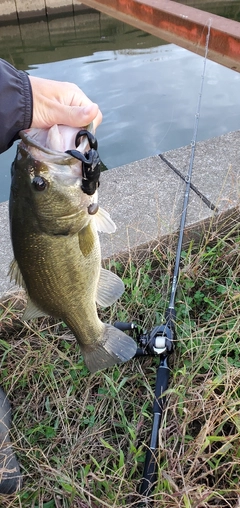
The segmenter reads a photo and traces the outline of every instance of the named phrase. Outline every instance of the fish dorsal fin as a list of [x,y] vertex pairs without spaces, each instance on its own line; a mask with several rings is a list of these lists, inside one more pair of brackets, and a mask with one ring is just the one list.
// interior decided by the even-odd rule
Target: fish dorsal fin
[[17,285],[21,286],[24,288],[26,288],[26,286],[20,270],[17,262],[14,258],[10,264],[8,274],[10,277],[10,281],[14,281]]
[[94,216],[95,224],[96,222],[96,227],[99,232],[112,233],[116,232],[116,226],[114,222],[112,220],[108,212],[102,208],[100,206],[97,212]]
[[99,281],[97,291],[97,295],[96,300],[98,304],[104,307],[110,306],[113,303],[123,294],[124,290],[124,285],[121,279],[117,275],[110,271],[105,269],[101,268]]
[[32,301],[28,296],[27,306],[22,317],[23,320],[26,321],[39,317],[42,317],[48,315],[43,311],[38,308]]

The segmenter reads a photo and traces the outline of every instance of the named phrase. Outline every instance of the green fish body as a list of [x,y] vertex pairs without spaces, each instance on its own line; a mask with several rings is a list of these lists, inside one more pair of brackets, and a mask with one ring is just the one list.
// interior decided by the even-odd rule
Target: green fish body
[[[55,126],[48,132],[44,130],[44,147],[38,141],[42,135],[42,130],[31,129],[22,133],[22,140],[17,150],[17,154],[12,166],[12,180],[9,207],[11,235],[14,257],[10,271],[11,278],[25,287],[28,297],[27,307],[23,316],[24,320],[46,315],[62,319],[72,331],[78,341],[86,364],[91,372],[99,370],[128,360],[134,356],[136,351],[136,343],[127,335],[110,325],[102,322],[98,316],[96,303],[103,306],[109,306],[119,298],[125,289],[120,278],[113,273],[101,267],[101,255],[98,231],[114,232],[115,226],[106,212],[100,208],[94,216],[88,212],[88,207],[96,201],[96,195],[90,196],[84,193],[81,188],[82,177],[81,170],[81,163],[71,156],[64,153],[61,140],[68,128],[62,126],[62,136],[59,141],[59,129]],[[55,134],[57,150],[52,149]],[[83,149],[81,144],[78,150]]]

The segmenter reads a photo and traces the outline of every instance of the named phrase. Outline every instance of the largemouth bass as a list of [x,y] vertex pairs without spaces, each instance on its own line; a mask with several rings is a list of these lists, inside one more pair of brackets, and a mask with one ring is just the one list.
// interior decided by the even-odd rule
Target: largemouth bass
[[[98,317],[96,302],[103,307],[109,306],[119,298],[125,289],[121,280],[116,274],[101,267],[101,256],[98,230],[110,233],[115,232],[115,226],[108,213],[101,208],[93,215],[89,211],[97,202],[97,191],[91,196],[82,191],[82,164],[70,154],[64,153],[67,149],[73,149],[77,130],[69,127],[55,125],[50,130],[32,129],[19,133],[22,139],[17,149],[16,157],[12,165],[12,179],[9,206],[11,235],[14,257],[10,271],[11,278],[26,289],[28,297],[26,309],[23,316],[24,320],[46,315],[62,319],[72,331],[78,342],[87,367],[92,372],[126,361],[133,357],[136,351],[136,343],[132,338],[109,324],[104,324]],[[88,142],[87,136],[82,136],[77,150],[83,154]]]

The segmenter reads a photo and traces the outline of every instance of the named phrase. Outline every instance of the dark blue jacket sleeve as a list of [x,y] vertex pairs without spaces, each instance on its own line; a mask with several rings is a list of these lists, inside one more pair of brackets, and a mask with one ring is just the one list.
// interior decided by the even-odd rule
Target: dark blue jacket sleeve
[[32,112],[33,108],[32,97],[32,91],[30,81],[27,74],[23,71],[20,71],[4,60],[0,59],[0,153],[1,153],[8,149],[18,137],[18,133],[20,130],[29,128],[32,121]]

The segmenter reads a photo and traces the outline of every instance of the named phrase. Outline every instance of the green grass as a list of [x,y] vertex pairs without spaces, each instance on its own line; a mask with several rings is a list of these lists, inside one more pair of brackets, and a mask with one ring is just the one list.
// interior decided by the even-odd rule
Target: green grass
[[[24,477],[24,486],[17,496],[0,497],[0,507],[27,508],[95,508],[132,507],[140,498],[138,491],[143,470],[145,450],[151,431],[153,397],[158,359],[151,357],[133,360],[124,365],[91,375],[83,363],[78,345],[64,324],[50,319],[39,319],[24,325],[20,320],[25,302],[24,293],[19,294],[2,303],[0,312],[1,384],[7,392],[13,408],[13,422],[12,437]],[[170,357],[171,373],[166,406],[160,434],[158,482],[153,495],[155,508],[183,508],[240,507],[240,326],[239,307],[240,301],[239,236],[236,230],[221,238],[214,237],[196,248],[192,245],[182,253],[181,268],[176,302],[177,318],[177,341],[174,354]],[[135,262],[130,259],[124,264],[114,260],[110,267],[124,279],[126,290],[121,299],[109,309],[99,309],[101,319],[108,322],[119,320],[134,321],[140,329],[150,331],[155,326],[162,323],[168,302],[174,258],[174,252],[156,248],[145,261]]]

